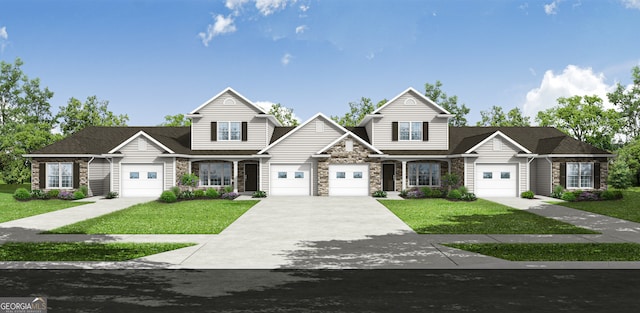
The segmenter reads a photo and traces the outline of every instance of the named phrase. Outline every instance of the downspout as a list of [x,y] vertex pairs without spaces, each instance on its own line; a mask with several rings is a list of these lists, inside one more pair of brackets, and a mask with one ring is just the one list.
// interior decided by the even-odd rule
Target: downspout
[[531,174],[530,171],[530,163],[533,162],[534,158],[532,157],[529,159],[528,157],[527,162],[527,190],[531,190],[530,181]]
[[91,196],[93,195],[93,193],[90,186],[90,166],[91,162],[95,159],[95,157],[91,157],[91,158],[87,163],[87,187],[88,191]]
[[109,192],[113,192],[113,179],[114,175],[113,174],[113,163],[111,158],[105,158],[110,164],[110,181]]
[[545,160],[547,160],[550,166],[550,188],[549,193],[550,195],[553,191],[553,164],[550,158],[549,157],[545,157]]

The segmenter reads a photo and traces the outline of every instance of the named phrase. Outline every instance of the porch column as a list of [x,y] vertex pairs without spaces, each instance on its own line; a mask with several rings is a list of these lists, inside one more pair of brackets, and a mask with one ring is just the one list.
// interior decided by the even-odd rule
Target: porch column
[[238,191],[238,161],[233,161],[233,192],[237,193]]
[[402,161],[402,178],[401,176],[402,184],[402,190],[406,190],[407,186],[406,181],[406,169],[407,161]]

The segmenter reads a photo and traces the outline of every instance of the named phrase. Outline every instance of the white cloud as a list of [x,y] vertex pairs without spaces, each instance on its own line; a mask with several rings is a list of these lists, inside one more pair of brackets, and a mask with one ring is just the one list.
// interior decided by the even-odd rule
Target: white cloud
[[256,0],[255,6],[259,10],[262,15],[267,16],[285,8],[287,4],[288,0]]
[[545,4],[544,6],[544,10],[547,15],[553,15],[557,14],[558,4],[559,0],[555,0],[549,4]]
[[296,27],[295,32],[297,34],[301,34],[305,32],[307,28],[307,26],[305,25],[299,25],[301,26]]
[[281,63],[286,66],[287,65],[288,65],[293,57],[291,54],[287,53],[285,53],[285,54],[281,59]]
[[8,38],[8,34],[6,30],[6,27],[2,26],[4,27],[0,28],[0,39],[2,39],[7,40]]
[[220,14],[215,17],[215,23],[208,25],[206,32],[201,32],[197,35],[201,38],[204,45],[208,46],[209,42],[215,37],[222,34],[231,33],[236,31],[236,27],[233,23],[235,22],[231,16],[225,17]]
[[630,9],[639,9],[640,11],[640,0],[622,0],[623,5],[627,8]]
[[249,1],[250,0],[226,0],[225,6],[229,9],[235,11],[241,9],[243,5]]
[[556,75],[551,69],[546,71],[539,87],[531,90],[527,93],[525,102],[523,106],[523,111],[524,115],[534,118],[540,110],[542,111],[557,105],[557,98],[564,97],[591,95],[598,95],[603,101],[604,106],[608,108],[614,108],[609,102],[606,94],[614,89],[615,85],[608,85],[605,81],[605,77],[603,73],[594,73],[592,68],[583,68],[573,65],[568,65],[562,72]]
[[300,5],[299,7],[300,11],[305,12],[310,8],[308,5]]
[[529,72],[533,75],[531,76],[536,76],[537,74],[535,70],[536,69],[534,69],[530,67],[529,70]]
[[375,57],[376,56],[374,52],[369,52],[366,56],[365,54],[365,58],[368,60],[373,60]]

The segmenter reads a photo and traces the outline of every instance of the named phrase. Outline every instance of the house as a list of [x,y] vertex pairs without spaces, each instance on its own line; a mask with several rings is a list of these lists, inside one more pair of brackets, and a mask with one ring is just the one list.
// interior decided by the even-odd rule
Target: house
[[577,141],[554,128],[542,127],[452,127],[447,124],[451,114],[411,87],[365,117],[357,127],[344,128],[320,112],[297,127],[283,127],[275,118],[231,88],[227,88],[186,115],[192,120],[192,127],[88,127],[63,140],[27,155],[32,161],[32,189],[74,189],[86,184],[93,195],[101,195],[113,190],[123,196],[158,196],[162,191],[177,185],[182,175],[192,172],[199,177],[199,186],[203,188],[230,186],[237,192],[265,191],[270,195],[366,196],[377,190],[398,191],[414,187],[441,187],[443,174],[452,173],[460,177],[460,183],[479,196],[516,196],[527,189],[548,196],[556,184],[571,189],[606,189],[609,159],[614,155],[583,142]]

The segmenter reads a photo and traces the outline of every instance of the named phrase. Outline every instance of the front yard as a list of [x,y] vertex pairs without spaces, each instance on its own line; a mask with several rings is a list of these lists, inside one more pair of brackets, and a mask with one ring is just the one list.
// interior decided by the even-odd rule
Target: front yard
[[190,243],[94,243],[76,242],[68,243],[46,242],[39,243],[5,243],[0,246],[0,261],[124,261],[195,245]]
[[533,214],[525,211],[519,210],[482,199],[471,202],[453,202],[442,199],[417,199],[413,200],[378,200],[414,230],[421,234],[596,234],[597,232]]
[[485,244],[445,244],[445,246],[469,251],[512,261],[640,261],[640,244],[636,243],[528,243],[526,244],[489,243]]
[[256,204],[258,200],[231,201],[225,200],[194,200],[174,203],[162,203],[154,201],[133,206],[126,209],[52,230],[46,233],[63,234],[218,234]]
[[572,202],[564,202],[556,203],[559,205],[603,215],[609,216],[626,220],[640,223],[640,187],[636,187],[623,192],[623,199],[612,201],[594,201]]
[[0,223],[27,217],[41,214],[86,204],[91,202],[75,202],[55,199],[47,200],[37,200],[25,202],[16,201],[13,197],[13,194],[16,189],[21,187],[29,189],[31,185],[12,185],[0,184]]

